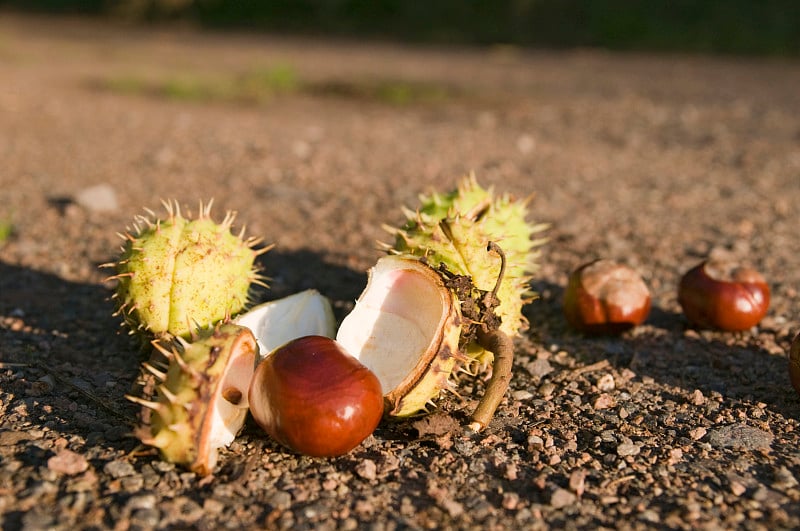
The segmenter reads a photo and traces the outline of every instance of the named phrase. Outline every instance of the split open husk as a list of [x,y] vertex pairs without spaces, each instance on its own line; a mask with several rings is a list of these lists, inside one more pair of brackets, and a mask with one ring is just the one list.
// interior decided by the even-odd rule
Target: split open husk
[[392,416],[409,416],[424,410],[428,402],[449,386],[449,377],[456,363],[463,357],[459,352],[458,346],[461,329],[461,319],[458,301],[452,291],[446,287],[440,274],[418,259],[391,255],[380,259],[370,271],[367,286],[357,301],[353,310],[343,321],[335,338],[346,350],[377,375],[384,393],[386,412]]

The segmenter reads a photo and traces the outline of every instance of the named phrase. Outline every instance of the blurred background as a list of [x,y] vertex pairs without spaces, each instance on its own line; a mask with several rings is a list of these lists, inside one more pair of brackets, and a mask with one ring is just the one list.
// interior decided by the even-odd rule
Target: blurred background
[[231,0],[0,0],[0,6],[16,10],[68,14],[88,14],[140,22],[178,22],[219,29],[242,29],[285,33],[397,40],[410,42],[468,44],[506,44],[541,47],[591,47],[618,50],[630,50],[797,56],[800,49],[800,2],[793,0],[677,0],[662,2],[639,0],[436,0],[422,3],[399,0],[275,0],[263,2]]

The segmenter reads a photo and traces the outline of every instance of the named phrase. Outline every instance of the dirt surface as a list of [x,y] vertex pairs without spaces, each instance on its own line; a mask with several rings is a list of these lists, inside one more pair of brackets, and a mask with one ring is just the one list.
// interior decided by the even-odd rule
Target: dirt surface
[[[0,21],[0,221],[13,232],[0,245],[0,525],[5,529],[313,529],[710,528],[778,529],[800,528],[800,401],[788,381],[786,351],[800,324],[798,213],[800,190],[800,63],[774,60],[604,54],[591,51],[548,53],[509,49],[449,50],[120,28],[98,23],[4,17]],[[125,398],[145,354],[112,317],[111,284],[97,265],[114,260],[121,242],[117,236],[145,206],[159,212],[161,199],[175,198],[188,209],[213,196],[217,220],[230,208],[251,234],[277,246],[260,260],[272,287],[258,295],[264,301],[314,286],[331,299],[341,319],[365,285],[365,271],[380,255],[375,241],[388,239],[380,225],[402,223],[402,204],[414,208],[419,192],[449,189],[470,170],[482,183],[521,197],[533,194],[531,220],[552,224],[532,286],[542,296],[525,310],[531,329],[518,339],[511,389],[491,425],[479,435],[463,428],[485,382],[462,377],[458,396],[444,395],[435,414],[420,421],[385,423],[355,451],[336,459],[295,456],[268,439],[251,422],[221,457],[215,474],[204,479],[160,459],[130,435],[136,407]],[[588,338],[569,330],[562,316],[562,293],[570,270],[597,256],[621,261],[641,271],[653,294],[653,309],[646,324],[620,337]],[[773,304],[760,326],[742,334],[688,328],[675,296],[680,274],[710,255],[755,265],[771,283]],[[123,78],[159,84],[173,76],[225,79],[277,64],[290,65],[303,87],[253,101],[236,94],[202,98],[174,97],[118,83]],[[388,84],[397,87],[435,87],[438,97],[383,98],[373,87]]]

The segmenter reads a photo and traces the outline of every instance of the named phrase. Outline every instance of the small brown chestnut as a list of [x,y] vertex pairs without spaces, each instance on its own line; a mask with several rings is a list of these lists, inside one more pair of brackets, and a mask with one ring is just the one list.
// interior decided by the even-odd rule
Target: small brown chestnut
[[800,332],[795,337],[791,344],[788,357],[789,361],[789,370],[790,382],[799,395],[800,393]]
[[685,273],[680,281],[678,289],[678,300],[688,321],[695,326],[730,331],[739,331],[746,330],[758,324],[767,312],[770,301],[770,290],[763,276],[756,270],[718,261],[704,261]]
[[250,410],[256,422],[274,439],[293,451],[310,456],[329,457],[342,455],[353,449],[374,431],[383,415],[384,401],[380,384],[375,374],[349,354],[335,340],[322,336],[306,336],[291,341],[271,353],[257,366],[248,394]]
[[639,274],[629,267],[610,260],[600,259],[582,265],[571,274],[564,295],[564,313],[567,320],[575,329],[588,334],[619,334],[644,322],[648,315],[651,307],[651,299],[649,289]]

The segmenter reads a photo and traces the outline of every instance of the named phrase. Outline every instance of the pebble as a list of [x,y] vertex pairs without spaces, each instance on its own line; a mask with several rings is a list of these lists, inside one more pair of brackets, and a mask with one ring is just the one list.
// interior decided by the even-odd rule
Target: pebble
[[372,460],[368,459],[364,459],[357,465],[356,469],[356,473],[361,477],[368,480],[372,480],[376,479],[377,468],[376,463]]
[[707,430],[703,427],[698,427],[689,431],[689,436],[694,440],[699,440],[703,438],[707,433]]
[[775,480],[773,484],[774,488],[784,489],[793,488],[798,486],[798,481],[792,472],[786,466],[782,466],[774,472]]
[[275,491],[268,497],[267,502],[272,508],[285,510],[291,506],[292,499],[291,495],[287,492],[283,491]]
[[698,406],[703,405],[706,401],[705,397],[701,391],[697,389],[695,389],[692,395],[691,401],[694,405]]
[[771,445],[774,439],[773,435],[765,431],[740,423],[735,424],[713,429],[708,432],[708,441],[713,447],[722,448],[728,448],[730,447],[754,450],[759,449],[768,449]]
[[96,185],[88,187],[81,190],[75,195],[75,202],[82,207],[90,211],[101,212],[115,211],[118,207],[118,203],[116,193],[113,187],[106,183]]
[[151,509],[156,507],[157,500],[155,494],[142,494],[133,496],[129,499],[126,505],[127,509],[131,511],[139,510],[144,509]]
[[639,445],[632,443],[627,442],[623,442],[617,446],[617,454],[622,457],[629,456],[634,456],[639,454],[641,449]]
[[604,392],[608,392],[614,390],[616,386],[614,378],[612,374],[607,373],[601,376],[596,385],[599,390]]
[[538,387],[538,391],[539,395],[545,397],[551,397],[555,391],[556,387],[553,383],[547,382]]
[[513,391],[512,396],[515,400],[523,401],[531,398],[533,398],[533,394],[527,390],[522,390]]
[[31,440],[32,438],[30,434],[23,431],[9,430],[0,432],[0,446],[12,446],[18,444],[19,442]]
[[149,529],[157,527],[159,525],[161,518],[160,512],[154,508],[150,508],[146,509],[135,510],[131,515],[130,519],[132,524],[131,528],[143,529]]
[[104,466],[104,472],[115,478],[121,478],[135,474],[135,469],[128,461],[116,460],[108,463]]
[[573,493],[566,489],[562,488],[557,488],[553,493],[551,497],[550,503],[553,508],[559,509],[567,506],[573,504],[577,500],[577,496]]
[[82,455],[66,449],[62,449],[54,456],[49,458],[47,464],[48,469],[58,473],[69,475],[75,475],[83,472],[87,470],[89,466],[88,462]]
[[595,399],[592,405],[595,410],[607,409],[615,406],[616,402],[614,398],[610,395],[606,393],[602,393]]
[[526,369],[530,372],[531,376],[538,378],[545,376],[553,371],[553,367],[552,366],[547,359],[538,358],[526,365]]

